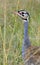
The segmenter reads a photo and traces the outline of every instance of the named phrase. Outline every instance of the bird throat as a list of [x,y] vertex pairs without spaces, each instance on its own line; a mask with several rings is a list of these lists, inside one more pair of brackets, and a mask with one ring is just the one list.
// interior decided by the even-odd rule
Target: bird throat
[[28,34],[28,21],[26,20],[24,20],[24,38],[27,38]]
[[30,42],[28,34],[28,21],[26,20],[24,20],[24,43],[26,47],[27,45],[27,48],[30,44]]

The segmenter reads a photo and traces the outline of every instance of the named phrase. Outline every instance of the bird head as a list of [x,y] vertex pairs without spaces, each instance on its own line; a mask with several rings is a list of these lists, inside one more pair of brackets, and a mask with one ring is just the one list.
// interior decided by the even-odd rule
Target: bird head
[[29,14],[29,13],[24,10],[20,10],[17,12],[13,12],[22,18],[24,20],[28,20],[30,15]]

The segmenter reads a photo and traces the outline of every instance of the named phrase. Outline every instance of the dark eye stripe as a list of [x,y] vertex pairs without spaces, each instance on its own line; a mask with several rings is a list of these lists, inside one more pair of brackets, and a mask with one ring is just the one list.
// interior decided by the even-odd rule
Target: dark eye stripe
[[30,13],[26,12],[27,15],[30,15],[28,14]]

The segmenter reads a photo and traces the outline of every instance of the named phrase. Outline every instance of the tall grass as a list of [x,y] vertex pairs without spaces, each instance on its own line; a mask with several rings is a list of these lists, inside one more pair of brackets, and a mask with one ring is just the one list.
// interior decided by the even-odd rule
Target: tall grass
[[32,45],[34,45],[39,46],[40,44],[40,1],[38,0],[24,0],[26,1],[22,0],[6,0],[8,1],[4,0],[5,1],[0,0],[0,65],[23,65],[22,56],[21,54],[22,50],[21,52],[22,48],[22,45],[24,34],[23,30],[24,32],[24,25],[22,24],[24,24],[20,18],[16,15],[15,16],[12,12],[16,10],[17,11],[21,9],[24,9],[30,13],[30,16],[29,27],[28,31],[30,40]]

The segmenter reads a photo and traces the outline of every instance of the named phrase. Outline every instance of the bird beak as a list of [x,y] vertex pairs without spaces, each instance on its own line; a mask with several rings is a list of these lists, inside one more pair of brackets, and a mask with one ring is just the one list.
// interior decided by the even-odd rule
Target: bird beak
[[19,14],[21,13],[19,13],[15,11],[16,12],[12,12],[16,15],[17,15],[23,19],[25,18],[21,15]]
[[14,13],[13,11],[14,14],[20,16],[20,14],[19,13],[15,11]]

